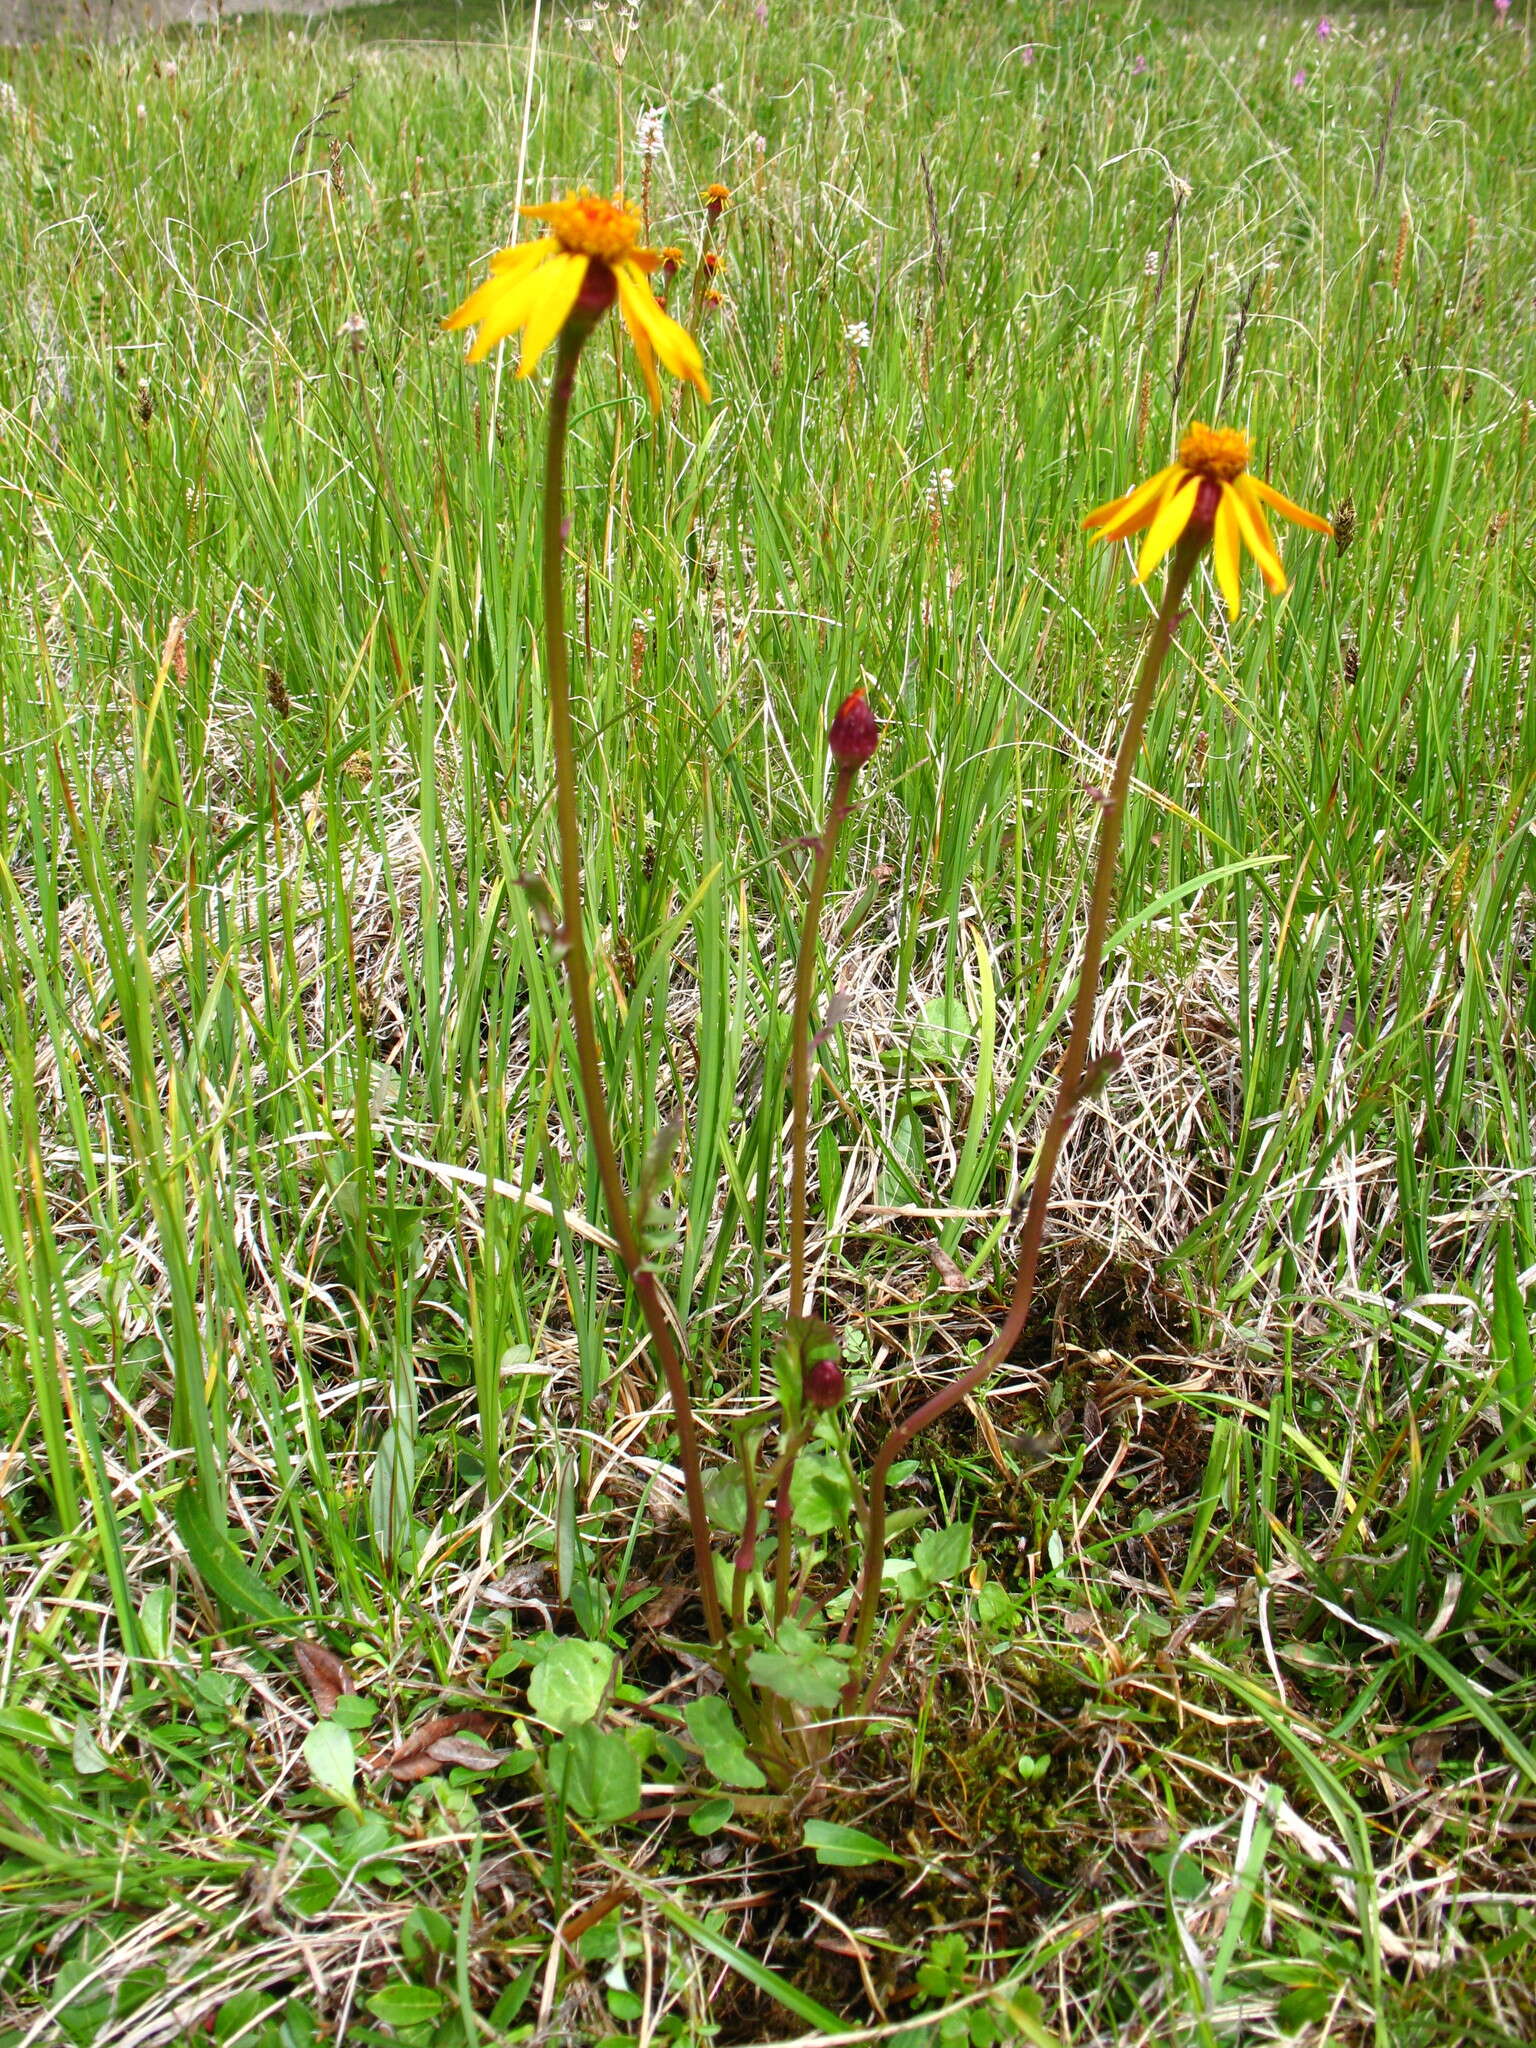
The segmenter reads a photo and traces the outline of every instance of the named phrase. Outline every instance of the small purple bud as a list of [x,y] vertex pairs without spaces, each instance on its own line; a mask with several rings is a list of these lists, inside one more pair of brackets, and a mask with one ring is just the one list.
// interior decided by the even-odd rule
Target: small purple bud
[[806,1371],[803,1384],[804,1396],[808,1405],[817,1409],[828,1410],[839,1407],[846,1395],[846,1380],[841,1366],[831,1358],[818,1358]]
[[858,770],[874,755],[878,744],[879,728],[862,687],[847,697],[836,714],[828,734],[828,744],[833,760],[841,770]]

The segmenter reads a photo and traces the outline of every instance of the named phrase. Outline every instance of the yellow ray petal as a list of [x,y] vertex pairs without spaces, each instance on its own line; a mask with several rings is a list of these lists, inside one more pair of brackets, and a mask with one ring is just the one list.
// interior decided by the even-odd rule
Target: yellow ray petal
[[590,257],[562,252],[540,270],[532,281],[537,290],[536,303],[526,319],[517,377],[527,378],[567,321],[584,282]]
[[475,337],[466,357],[470,363],[479,363],[505,339],[525,325],[538,301],[541,281],[531,276],[499,290],[479,312]]
[[[536,270],[554,250],[555,245],[547,240],[523,245],[520,249],[503,251],[492,257],[491,274],[441,323],[444,329],[455,330],[479,324],[489,316],[506,292],[514,290]],[[524,256],[528,260],[516,266],[501,264],[501,257]]]
[[1193,512],[1200,485],[1198,477],[1186,474],[1159,508],[1149,527],[1138,558],[1136,580],[1142,583],[1157,566],[1181,536]]
[[1257,561],[1269,589],[1277,595],[1287,589],[1287,579],[1260,504],[1252,492],[1253,479],[1245,476],[1224,489],[1224,497],[1231,496],[1238,525],[1242,538]]
[[441,321],[444,330],[456,330],[479,324],[504,289],[499,280],[493,277],[483,282],[452,312]]
[[1234,495],[1230,489],[1223,489],[1214,521],[1212,552],[1216,578],[1227,604],[1230,620],[1238,619],[1241,607],[1240,579],[1241,561],[1238,519]]
[[1095,537],[1100,540],[1115,543],[1127,539],[1148,526],[1161,508],[1167,503],[1190,473],[1180,465],[1173,465],[1170,470],[1163,472],[1158,493],[1148,506],[1132,514],[1124,515],[1101,529]]
[[707,402],[711,396],[700,353],[692,337],[657,304],[643,272],[624,260],[614,266],[621,306],[632,330],[641,330],[668,372],[694,385]]
[[548,266],[541,264],[509,282],[493,277],[470,301],[477,330],[466,360],[472,363],[480,362],[502,341],[525,326],[543,295]]
[[621,301],[621,314],[638,359],[653,413],[659,413],[661,404],[661,394],[655,367],[655,354],[644,332],[631,318],[627,308]]
[[470,363],[479,363],[501,342],[524,326],[537,302],[540,284],[536,277],[528,277],[502,288],[496,280],[494,294],[478,309],[475,337],[466,357]]
[[1125,538],[1150,521],[1168,483],[1180,466],[1173,463],[1130,492],[1099,507],[1084,517],[1084,528],[1114,527],[1117,531],[1100,533],[1100,539]]
[[1333,531],[1331,523],[1319,515],[1307,511],[1256,477],[1249,476],[1246,480],[1255,494],[1266,504],[1286,518],[1316,532],[1331,535]]
[[489,261],[492,274],[503,279],[510,279],[536,267],[557,252],[558,245],[553,237],[543,237],[533,241],[514,245],[496,252]]

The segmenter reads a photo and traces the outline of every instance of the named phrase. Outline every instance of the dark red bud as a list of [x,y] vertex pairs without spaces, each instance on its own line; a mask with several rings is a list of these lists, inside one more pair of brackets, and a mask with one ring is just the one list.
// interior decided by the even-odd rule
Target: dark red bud
[[840,1405],[846,1395],[846,1380],[841,1366],[833,1359],[821,1358],[811,1364],[805,1374],[803,1386],[805,1399],[808,1405],[817,1409],[828,1410]]
[[875,754],[879,737],[879,727],[869,706],[863,689],[859,688],[843,702],[833,721],[828,734],[828,744],[833,760],[840,769],[857,770]]

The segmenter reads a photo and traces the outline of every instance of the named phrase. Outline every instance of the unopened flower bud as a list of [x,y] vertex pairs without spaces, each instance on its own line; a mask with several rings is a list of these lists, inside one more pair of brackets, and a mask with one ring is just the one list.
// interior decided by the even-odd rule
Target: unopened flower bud
[[829,751],[839,769],[858,770],[874,755],[878,743],[879,729],[862,686],[845,699],[832,722],[828,735]]
[[827,1411],[840,1406],[846,1394],[846,1379],[841,1367],[834,1359],[822,1357],[814,1361],[806,1371],[803,1386],[805,1401],[809,1407]]

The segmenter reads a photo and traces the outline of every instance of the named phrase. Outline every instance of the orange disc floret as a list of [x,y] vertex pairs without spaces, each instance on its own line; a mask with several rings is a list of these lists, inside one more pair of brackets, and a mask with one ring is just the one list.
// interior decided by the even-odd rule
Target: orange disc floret
[[1227,428],[1213,428],[1197,421],[1192,423],[1179,443],[1178,462],[1193,474],[1209,476],[1219,481],[1233,481],[1246,470],[1250,452],[1250,438],[1238,430]]
[[612,266],[628,259],[640,259],[643,268],[653,269],[659,259],[636,249],[641,225],[639,211],[619,198],[610,201],[584,188],[562,200],[520,208],[524,217],[545,223],[564,252],[598,260]]

